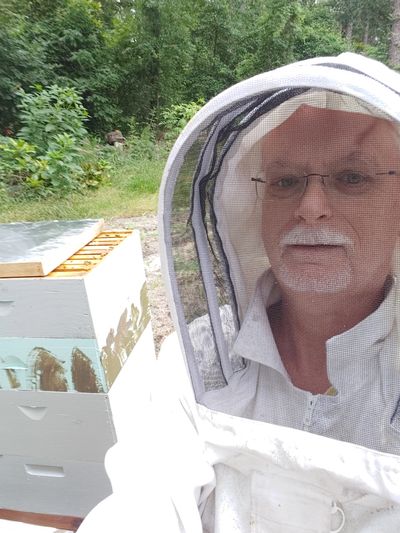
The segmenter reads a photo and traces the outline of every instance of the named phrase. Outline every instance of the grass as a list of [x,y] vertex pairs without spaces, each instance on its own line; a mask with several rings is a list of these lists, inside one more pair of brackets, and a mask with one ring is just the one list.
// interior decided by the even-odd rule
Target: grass
[[0,199],[0,223],[22,221],[52,220],[67,219],[102,218],[138,216],[156,212],[158,192],[162,173],[165,163],[165,157],[153,159],[146,158],[140,159],[133,159],[130,153],[115,153],[110,157],[111,171],[110,182],[94,191],[89,191],[82,194],[71,194],[65,198],[50,197],[45,199],[26,199],[20,200]]

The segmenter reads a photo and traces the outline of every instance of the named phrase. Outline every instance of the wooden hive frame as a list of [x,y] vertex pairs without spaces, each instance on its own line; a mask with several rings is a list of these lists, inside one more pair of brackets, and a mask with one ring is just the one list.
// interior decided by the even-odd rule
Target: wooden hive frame
[[133,233],[131,230],[124,230],[122,231],[104,231],[53,270],[47,277],[68,277],[83,276],[94,268],[97,264],[126,238]]

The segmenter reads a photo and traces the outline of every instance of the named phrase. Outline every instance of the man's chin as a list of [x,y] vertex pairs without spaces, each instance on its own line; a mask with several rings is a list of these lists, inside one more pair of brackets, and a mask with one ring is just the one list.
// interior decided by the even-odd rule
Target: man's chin
[[290,269],[282,264],[275,273],[278,283],[291,291],[305,293],[333,293],[343,291],[350,285],[351,279],[351,272],[349,268],[341,269],[334,272],[316,272],[300,270]]

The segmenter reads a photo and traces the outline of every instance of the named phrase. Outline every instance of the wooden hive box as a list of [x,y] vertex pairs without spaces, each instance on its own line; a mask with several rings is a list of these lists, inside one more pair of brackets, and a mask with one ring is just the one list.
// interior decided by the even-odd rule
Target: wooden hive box
[[[3,421],[0,439],[0,516],[21,518],[21,513],[36,513],[38,523],[58,525],[60,517],[71,517],[70,525],[79,522],[98,502],[111,493],[111,487],[104,468],[104,454],[117,441],[118,427],[114,417],[130,419],[135,392],[129,387],[139,360],[154,358],[154,347],[151,329],[144,269],[138,231],[99,232],[100,233],[46,276],[0,278],[0,413]],[[119,406],[117,412],[112,413],[113,395]]]

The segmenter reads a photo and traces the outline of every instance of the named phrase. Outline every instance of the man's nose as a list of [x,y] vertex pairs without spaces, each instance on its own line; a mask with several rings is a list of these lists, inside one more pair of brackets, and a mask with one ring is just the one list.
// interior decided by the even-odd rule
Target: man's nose
[[299,201],[298,206],[295,211],[295,217],[307,223],[311,224],[322,219],[329,219],[332,215],[332,211],[329,197],[327,193],[326,187],[323,181],[320,177],[315,176],[308,178],[304,192]]

